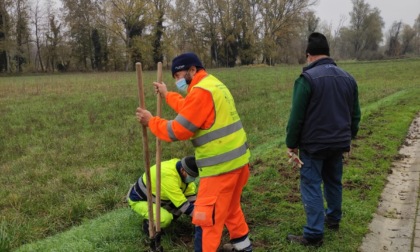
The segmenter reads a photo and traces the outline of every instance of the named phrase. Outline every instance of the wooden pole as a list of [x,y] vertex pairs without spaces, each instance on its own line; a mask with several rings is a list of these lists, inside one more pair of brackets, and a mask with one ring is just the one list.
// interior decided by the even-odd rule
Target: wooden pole
[[[142,126],[143,153],[144,166],[145,170],[146,177],[147,197],[148,208],[149,222],[149,236],[152,240],[155,236],[155,232],[153,214],[153,204],[151,184],[150,167],[150,163],[148,143],[147,130],[146,126]],[[136,67],[137,78],[138,90],[139,104],[142,109],[145,109],[145,101],[143,81],[142,72],[142,67],[141,63],[137,62]]]
[[[161,231],[160,222],[161,218],[160,214],[161,200],[161,156],[162,150],[161,141],[156,136],[156,232],[160,232]],[[158,61],[157,68],[157,82],[162,83],[162,63]],[[157,96],[157,116],[161,117],[161,97],[159,93]]]

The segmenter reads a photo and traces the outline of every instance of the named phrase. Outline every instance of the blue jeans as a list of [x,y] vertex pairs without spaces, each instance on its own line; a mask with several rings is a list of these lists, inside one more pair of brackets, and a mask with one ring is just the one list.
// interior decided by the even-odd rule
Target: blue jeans
[[201,252],[202,250],[202,228],[199,226],[195,226],[195,230],[194,247],[194,251],[197,252]]
[[[303,150],[300,150],[300,158],[304,164],[300,170],[300,189],[306,215],[307,222],[304,228],[303,236],[307,239],[322,239],[324,232],[324,222],[325,214],[330,220],[338,222],[341,220],[342,212],[342,176],[343,170],[342,155],[342,151],[324,151],[316,154],[310,154]],[[324,209],[323,195],[327,203],[327,210]],[[324,196],[321,187],[323,181]]]

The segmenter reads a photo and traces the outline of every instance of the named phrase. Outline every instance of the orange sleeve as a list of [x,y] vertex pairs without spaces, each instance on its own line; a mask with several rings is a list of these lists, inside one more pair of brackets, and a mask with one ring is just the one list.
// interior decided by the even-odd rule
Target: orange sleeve
[[172,94],[166,98],[168,103],[178,114],[176,118],[172,120],[167,120],[157,117],[151,118],[148,125],[151,131],[155,136],[164,141],[170,142],[190,139],[198,129],[207,129],[214,123],[214,105],[211,93],[200,88],[195,88],[183,99],[179,99],[183,97]]
[[179,113],[180,110],[183,106],[185,99],[182,95],[176,92],[168,92],[167,96],[166,97],[166,103],[177,113]]
[[172,141],[169,137],[169,135],[167,129],[168,120],[160,118],[161,117],[155,116],[150,119],[148,125],[151,132],[158,138],[162,140],[167,142],[171,142]]

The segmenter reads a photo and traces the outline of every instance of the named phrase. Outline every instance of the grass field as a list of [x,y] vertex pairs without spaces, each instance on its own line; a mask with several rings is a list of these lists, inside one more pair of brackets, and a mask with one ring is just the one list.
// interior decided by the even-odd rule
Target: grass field
[[[141,234],[140,219],[129,210],[124,200],[128,188],[143,172],[141,132],[134,115],[138,103],[136,77],[133,73],[98,73],[0,78],[0,251],[132,251],[145,250],[147,238]],[[255,251],[307,251],[300,246],[288,244],[285,239],[287,233],[300,233],[305,222],[305,218],[298,187],[299,174],[288,165],[284,144],[285,130],[290,108],[293,83],[303,66],[280,66],[276,67],[245,67],[229,69],[208,69],[230,88],[247,134],[251,151],[252,176],[243,194],[243,206],[250,228]],[[343,220],[338,233],[326,232],[324,244],[318,251],[356,251],[362,240],[376,207],[392,161],[398,156],[397,151],[404,139],[411,121],[420,110],[420,81],[418,74],[420,59],[395,61],[338,63],[358,80],[362,115],[362,121],[358,139],[354,141],[352,155],[345,167],[344,184]],[[183,217],[168,229],[162,241],[165,251],[191,251],[193,230],[187,217]],[[163,160],[190,154],[194,151],[189,142],[163,143]],[[144,82],[151,85],[146,89],[147,107],[154,111],[157,106],[151,83],[156,79],[156,72],[144,72]],[[163,78],[171,90],[176,88],[167,70]],[[163,117],[171,119],[176,115],[164,104]],[[149,148],[154,151],[154,137],[149,134]]]

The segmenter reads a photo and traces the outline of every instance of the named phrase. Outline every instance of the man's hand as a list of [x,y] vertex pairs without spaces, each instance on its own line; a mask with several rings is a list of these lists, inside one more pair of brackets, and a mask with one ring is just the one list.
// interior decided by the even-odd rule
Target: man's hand
[[167,89],[166,84],[162,82],[162,83],[157,82],[153,82],[153,84],[155,87],[155,93],[160,95],[161,97],[165,99],[168,92]]
[[296,148],[293,149],[289,148],[288,149],[287,153],[289,158],[288,162],[291,163],[293,168],[298,168],[300,169],[304,163],[301,161],[298,155],[298,149]]
[[152,115],[148,110],[138,107],[136,111],[136,115],[137,119],[142,125],[147,127],[150,119],[152,118]]
[[294,154],[298,155],[298,148],[288,148],[288,153],[296,153]]

